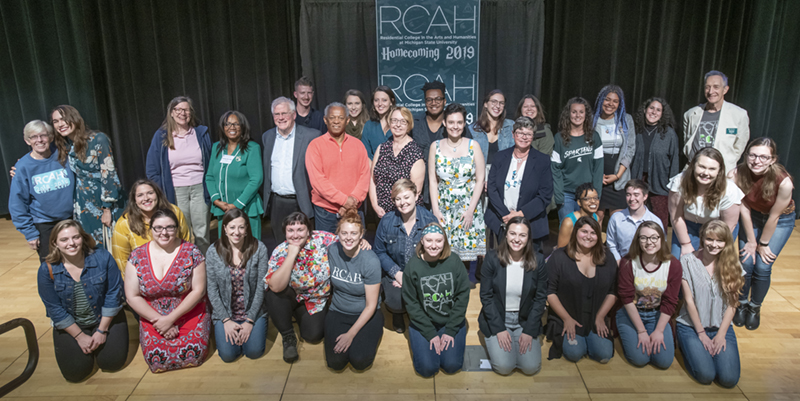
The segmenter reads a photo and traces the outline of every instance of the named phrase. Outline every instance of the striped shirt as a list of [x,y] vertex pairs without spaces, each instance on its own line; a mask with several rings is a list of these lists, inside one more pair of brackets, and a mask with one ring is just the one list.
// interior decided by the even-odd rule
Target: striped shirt
[[75,281],[73,287],[73,310],[75,315],[74,318],[76,323],[80,326],[90,326],[97,323],[97,318],[92,311],[91,303],[89,303],[85,292],[83,286],[80,281]]
[[[688,282],[700,320],[704,328],[719,328],[722,322],[724,313],[728,306],[723,296],[723,291],[716,278],[711,276],[702,262],[693,252],[682,256],[680,260],[683,270],[683,280]],[[687,307],[687,303],[684,303],[678,316],[677,321],[688,326],[693,326]],[[745,275],[744,269],[741,275]]]

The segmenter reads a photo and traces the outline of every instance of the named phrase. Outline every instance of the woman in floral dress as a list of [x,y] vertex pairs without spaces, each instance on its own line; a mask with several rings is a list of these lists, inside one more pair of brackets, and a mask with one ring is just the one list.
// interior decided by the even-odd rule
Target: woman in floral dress
[[150,221],[152,241],[132,251],[125,272],[125,292],[128,304],[140,317],[140,343],[145,360],[152,372],[157,373],[201,365],[207,359],[211,324],[211,319],[206,300],[206,278],[205,259],[196,246],[178,237],[178,220],[172,210],[162,209],[155,212]]
[[74,209],[74,219],[80,222],[85,231],[91,235],[98,245],[107,246],[104,236],[104,228],[110,241],[112,224],[120,217],[120,211],[123,198],[120,182],[114,164],[110,141],[106,134],[89,130],[80,114],[74,107],[67,105],[59,105],[51,112],[51,122],[57,133],[55,143],[59,151],[59,161],[63,164],[68,160],[76,180],[75,190],[73,195]]
[[486,249],[484,215],[483,209],[480,205],[481,190],[484,186],[485,168],[484,158],[480,147],[477,142],[463,137],[466,112],[465,108],[459,104],[451,104],[444,110],[444,123],[448,137],[435,142],[435,146],[431,146],[429,157],[429,172],[432,211],[445,230],[452,249],[458,255],[468,268],[470,262],[485,254]]

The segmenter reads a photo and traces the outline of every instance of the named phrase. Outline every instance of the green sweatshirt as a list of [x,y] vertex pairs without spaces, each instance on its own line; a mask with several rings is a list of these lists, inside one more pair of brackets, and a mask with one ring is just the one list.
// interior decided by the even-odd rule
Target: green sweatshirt
[[583,137],[572,137],[569,146],[565,146],[563,140],[563,133],[558,133],[555,138],[555,142],[551,160],[551,169],[553,177],[554,191],[554,200],[556,204],[564,204],[564,192],[573,193],[578,186],[587,182],[592,182],[600,198],[602,189],[603,171],[603,146],[601,136],[595,130],[591,146],[587,144]]
[[446,327],[445,334],[455,337],[465,321],[465,316],[469,300],[470,286],[468,273],[458,255],[452,253],[447,259],[431,263],[424,261],[417,256],[413,256],[406,265],[404,272],[402,289],[403,299],[411,324],[415,328],[429,341],[434,338],[441,327]]

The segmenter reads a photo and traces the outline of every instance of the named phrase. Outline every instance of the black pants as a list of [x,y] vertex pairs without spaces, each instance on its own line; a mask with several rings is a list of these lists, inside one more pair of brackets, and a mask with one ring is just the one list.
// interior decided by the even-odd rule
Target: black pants
[[[106,342],[89,354],[84,354],[77,342],[66,330],[53,329],[53,337],[56,360],[63,377],[70,382],[80,382],[88,378],[94,372],[95,360],[100,369],[107,371],[117,371],[122,369],[127,359],[129,344],[128,326],[125,313],[121,310],[113,319],[109,328]],[[80,328],[87,335],[92,336],[98,325]]]
[[283,221],[285,217],[294,212],[301,211],[297,200],[294,196],[290,197],[286,197],[271,193],[270,206],[270,223],[274,238],[275,238],[278,244],[280,244],[286,240],[283,228]]
[[294,329],[292,323],[292,315],[296,318],[300,331],[300,335],[305,341],[315,343],[323,339],[324,331],[323,329],[327,308],[322,311],[312,315],[308,314],[305,303],[296,301],[296,292],[288,285],[286,289],[278,293],[271,290],[267,290],[265,296],[267,311],[275,326],[282,335],[289,335],[294,334]]
[[383,315],[380,310],[376,310],[372,317],[359,331],[353,339],[347,351],[342,353],[334,353],[337,337],[349,330],[358,319],[360,315],[351,315],[333,311],[329,311],[325,320],[325,354],[328,367],[338,371],[344,369],[349,362],[356,370],[364,370],[373,364],[377,351],[377,347],[382,337],[384,321]]
[[50,237],[52,230],[59,221],[54,221],[52,222],[34,223],[34,225],[37,230],[39,234],[39,247],[37,251],[40,259],[40,263],[44,262],[49,252],[49,243]]
[[397,314],[398,313],[404,313],[405,310],[402,298],[402,288],[398,288],[393,286],[394,279],[385,274],[382,278],[382,287],[384,295],[384,302],[386,307],[389,312]]

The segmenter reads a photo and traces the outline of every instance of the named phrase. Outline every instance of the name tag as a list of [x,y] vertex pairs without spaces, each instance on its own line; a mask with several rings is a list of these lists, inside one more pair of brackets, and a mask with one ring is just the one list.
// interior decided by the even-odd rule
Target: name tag
[[231,164],[234,159],[234,156],[232,155],[223,155],[221,161],[222,164]]
[[727,128],[726,130],[726,134],[729,135],[735,135],[737,134],[738,130],[737,128]]

